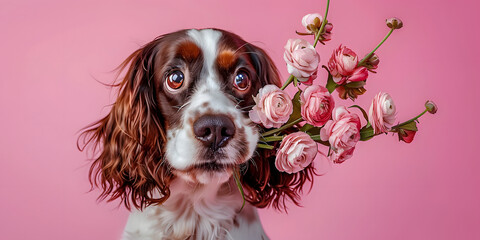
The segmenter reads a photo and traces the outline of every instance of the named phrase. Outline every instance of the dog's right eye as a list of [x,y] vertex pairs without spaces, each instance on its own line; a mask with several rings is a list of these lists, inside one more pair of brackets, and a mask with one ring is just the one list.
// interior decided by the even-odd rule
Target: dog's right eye
[[180,70],[176,70],[166,77],[166,81],[167,85],[170,89],[171,90],[175,90],[179,88],[183,85],[184,79],[184,75]]

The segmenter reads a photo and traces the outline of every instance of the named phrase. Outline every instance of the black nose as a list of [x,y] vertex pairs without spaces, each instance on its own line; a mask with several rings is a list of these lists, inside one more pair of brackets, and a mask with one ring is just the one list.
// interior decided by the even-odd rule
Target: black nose
[[204,115],[196,120],[193,125],[194,134],[204,145],[210,148],[215,151],[219,148],[224,147],[233,136],[235,133],[235,125],[229,117],[222,115]]

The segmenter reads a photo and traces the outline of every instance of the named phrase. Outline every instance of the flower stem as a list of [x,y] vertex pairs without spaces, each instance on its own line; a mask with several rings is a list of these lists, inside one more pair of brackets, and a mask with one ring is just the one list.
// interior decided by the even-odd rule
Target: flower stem
[[261,140],[263,142],[268,142],[279,141],[283,140],[283,137],[285,136],[269,136],[267,137],[262,137]]
[[320,135],[313,135],[309,137],[313,138],[311,139],[321,144],[326,146],[330,146],[329,142],[327,141],[322,141]]
[[319,30],[316,35],[315,40],[313,47],[315,48],[321,36],[327,22],[326,20],[328,13],[330,0],[327,0],[327,4],[326,9],[322,22],[321,26]]
[[261,137],[265,137],[282,131],[289,128],[302,121],[303,119],[301,117],[296,120],[282,126],[282,127],[268,131],[262,134]]
[[402,123],[400,123],[396,125],[391,128],[392,130],[398,128],[403,125],[407,124],[416,120],[426,113],[429,110],[425,109],[424,111],[415,117]]
[[274,149],[274,146],[269,145],[265,144],[257,143],[257,146],[258,148],[269,149],[271,150]]
[[244,192],[240,179],[240,171],[239,167],[235,167],[235,168],[233,172],[233,177],[237,186],[238,189],[242,197],[242,205],[239,211],[240,212],[242,211],[245,205],[245,196]]
[[391,28],[389,32],[379,44],[368,54],[358,63],[358,66],[362,66],[375,52],[388,38],[393,32],[396,29],[392,28]]
[[281,90],[283,90],[294,80],[294,76],[292,75],[290,75],[286,82],[284,84],[281,88]]

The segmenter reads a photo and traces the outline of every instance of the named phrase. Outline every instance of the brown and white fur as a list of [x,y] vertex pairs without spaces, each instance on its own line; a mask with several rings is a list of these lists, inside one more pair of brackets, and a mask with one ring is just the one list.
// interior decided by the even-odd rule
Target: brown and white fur
[[[284,208],[286,199],[298,204],[299,195],[305,182],[312,181],[313,165],[296,174],[280,173],[274,166],[275,152],[255,149],[259,138],[259,130],[248,117],[248,111],[255,103],[252,97],[266,84],[280,85],[279,76],[273,62],[263,50],[245,41],[235,34],[219,29],[193,29],[179,31],[161,36],[136,51],[124,61],[120,69],[127,69],[123,80],[115,86],[119,87],[119,94],[108,115],[86,129],[80,139],[84,141],[81,150],[92,144],[95,155],[90,171],[92,184],[104,190],[99,198],[111,201],[120,199],[128,209],[132,210],[124,232],[124,239],[268,239],[258,218],[256,207],[267,207]],[[242,199],[231,173],[239,168],[247,203],[241,211]]]

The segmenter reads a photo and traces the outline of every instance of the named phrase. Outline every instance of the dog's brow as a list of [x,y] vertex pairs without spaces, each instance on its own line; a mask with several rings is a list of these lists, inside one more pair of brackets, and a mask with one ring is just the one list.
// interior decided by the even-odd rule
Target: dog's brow
[[230,69],[232,66],[236,65],[237,57],[234,51],[230,50],[223,50],[223,51],[219,53],[216,60],[217,62],[218,67],[226,70]]
[[190,41],[185,41],[178,46],[177,52],[185,61],[190,62],[198,58],[200,54],[201,51],[199,47],[194,43]]

